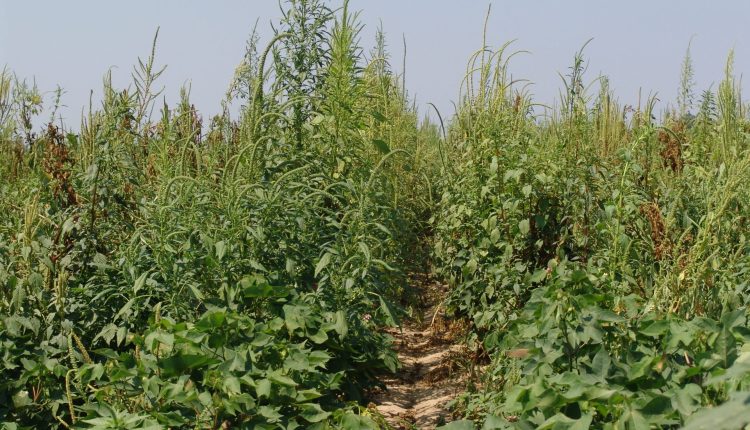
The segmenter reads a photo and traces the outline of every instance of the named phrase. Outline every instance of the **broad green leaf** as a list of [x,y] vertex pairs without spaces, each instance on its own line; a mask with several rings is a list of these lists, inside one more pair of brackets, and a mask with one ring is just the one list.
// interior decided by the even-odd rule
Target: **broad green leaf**
[[646,416],[661,416],[669,414],[672,410],[672,401],[666,396],[660,395],[656,395],[644,405],[640,410],[641,413]]
[[369,417],[355,414],[349,411],[347,411],[344,415],[341,421],[341,425],[342,429],[347,430],[376,430],[380,427]]
[[387,119],[381,112],[377,111],[373,111],[372,114],[373,118],[380,122],[386,122],[387,120]]
[[474,422],[470,420],[457,420],[436,428],[436,430],[474,430]]
[[501,234],[499,229],[495,228],[490,232],[490,242],[493,244],[497,244],[501,238]]
[[676,390],[672,397],[671,402],[673,408],[680,412],[683,416],[688,416],[700,408],[702,392],[701,386],[692,383]]
[[262,416],[266,418],[271,422],[275,422],[281,419],[284,416],[279,412],[278,407],[269,405],[263,405],[265,406],[260,406],[259,411]]
[[290,294],[290,290],[286,287],[274,286],[270,285],[264,278],[257,276],[250,276],[242,279],[239,283],[243,296],[247,298],[259,298],[282,297],[286,297]]
[[316,265],[314,275],[316,277],[327,267],[330,262],[331,258],[331,254],[327,252],[321,257],[321,258],[317,264]]
[[148,274],[147,272],[144,272],[137,278],[134,284],[133,289],[133,294],[137,294],[145,284],[146,278]]
[[227,376],[224,381],[224,391],[231,395],[237,394],[241,393],[241,389],[240,382],[238,378],[233,376]]
[[377,150],[383,154],[387,154],[391,152],[389,147],[387,143],[385,141],[378,139],[373,139],[372,143],[377,149]]
[[390,305],[382,296],[378,295],[379,300],[380,304],[380,309],[386,317],[386,323],[393,327],[397,327],[399,324],[394,311],[392,310]]
[[200,354],[177,354],[170,357],[159,360],[159,365],[165,375],[170,376],[180,375],[193,370],[215,364],[220,361],[216,358]]
[[650,424],[649,424],[647,419],[639,412],[634,410],[629,411],[629,416],[628,420],[629,428],[633,430],[650,430],[651,428]]
[[196,322],[195,327],[200,330],[205,331],[216,329],[222,326],[226,318],[226,312],[218,309],[207,312]]
[[300,415],[307,421],[313,423],[319,422],[327,418],[331,415],[330,412],[325,411],[317,404],[308,403],[299,405],[301,411]]
[[589,414],[585,414],[577,419],[575,423],[572,424],[569,428],[569,430],[588,430],[590,427],[593,420],[593,415]]
[[505,419],[501,417],[494,415],[490,414],[485,417],[485,420],[481,430],[492,430],[507,429],[511,428],[511,424]]
[[324,351],[311,351],[307,356],[308,362],[309,360],[310,365],[315,366],[319,366],[321,367],[332,358],[330,355]]
[[308,335],[308,338],[317,344],[321,344],[327,341],[328,337],[327,333],[323,330],[319,330],[312,335]]
[[530,282],[533,284],[538,283],[542,281],[546,278],[548,272],[544,269],[538,269],[540,270],[536,270],[530,278]]
[[654,320],[650,322],[645,322],[641,327],[639,331],[641,334],[652,337],[658,337],[664,335],[669,329],[669,321],[665,320]]
[[717,372],[706,381],[709,384],[715,384],[735,378],[740,378],[750,376],[750,353],[746,352],[739,356],[735,362],[725,372]]
[[334,329],[339,335],[342,338],[346,336],[348,332],[348,325],[345,314],[343,311],[340,310],[335,313],[335,322],[333,326]]
[[526,235],[529,233],[530,229],[529,220],[527,219],[523,219],[525,220],[520,221],[518,225],[519,230],[521,234]]
[[650,373],[652,369],[653,364],[656,359],[655,357],[645,356],[640,360],[632,365],[629,370],[628,374],[628,378],[632,381],[640,378]]
[[284,323],[286,326],[288,331],[291,333],[300,328],[306,328],[307,324],[306,315],[309,311],[309,309],[303,306],[297,305],[283,305],[284,317]]
[[12,398],[13,407],[18,408],[22,408],[26,406],[31,405],[33,402],[29,395],[28,390],[20,390],[13,395]]
[[258,399],[266,398],[270,396],[272,386],[272,382],[268,379],[263,379],[257,380],[255,388]]
[[122,316],[129,315],[129,312],[133,305],[135,304],[136,298],[131,298],[115,315],[112,320],[112,321],[116,321]]
[[222,241],[220,241],[215,244],[215,250],[217,259],[220,261],[223,259],[226,253],[226,242]]
[[595,375],[602,378],[606,378],[609,372],[611,364],[611,359],[606,349],[602,347],[593,358],[591,370]]
[[312,389],[308,389],[306,390],[301,390],[297,391],[297,395],[296,400],[301,402],[313,400],[321,397],[323,395],[319,391]]
[[146,347],[149,351],[153,351],[161,344],[165,345],[166,347],[171,348],[174,344],[175,337],[174,334],[166,332],[160,329],[150,332],[145,338],[144,342]]
[[267,374],[267,378],[271,381],[280,385],[290,387],[296,387],[297,383],[292,379],[287,376],[281,375],[278,371],[274,371]]
[[698,411],[688,418],[684,430],[730,430],[743,429],[750,421],[750,392],[738,392],[733,394],[731,399],[723,404],[712,408],[705,408]]

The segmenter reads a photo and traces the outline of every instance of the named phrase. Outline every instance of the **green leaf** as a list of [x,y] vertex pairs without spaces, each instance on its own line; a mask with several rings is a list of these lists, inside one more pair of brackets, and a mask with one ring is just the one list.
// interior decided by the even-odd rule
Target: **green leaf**
[[693,414],[687,421],[684,430],[732,430],[745,428],[750,421],[750,392],[739,392],[732,395],[732,398],[727,402],[717,407],[702,409]]
[[497,171],[499,166],[497,156],[493,156],[491,160],[490,166],[489,170],[491,174],[495,174]]
[[174,341],[175,339],[174,334],[166,332],[160,329],[151,332],[147,334],[144,341],[146,348],[150,351],[154,351],[158,346],[158,344],[162,344],[170,348],[174,345]]
[[198,287],[195,283],[191,283],[187,285],[190,289],[193,295],[197,300],[202,301],[203,301],[205,297]]
[[488,414],[485,418],[484,423],[481,430],[492,430],[505,429],[510,428],[510,423],[503,418],[492,414]]
[[369,417],[355,414],[348,410],[344,415],[341,421],[341,427],[345,430],[376,430],[379,428],[375,422]]
[[530,229],[529,220],[527,219],[523,219],[525,220],[520,221],[518,225],[519,230],[521,234],[526,235],[529,233]]
[[723,314],[721,318],[721,324],[725,329],[729,330],[740,325],[744,323],[746,310],[744,309],[737,309],[737,310]]
[[331,415],[330,412],[323,411],[321,407],[317,404],[308,403],[299,405],[301,411],[300,415],[307,421],[313,423],[319,422],[327,418]]
[[22,408],[26,406],[30,405],[34,402],[31,399],[27,390],[22,390],[15,393],[12,397],[12,403],[15,408]]
[[436,430],[474,430],[475,426],[473,421],[469,420],[457,420],[436,428]]
[[314,389],[309,389],[305,390],[301,390],[297,391],[296,401],[308,401],[316,399],[321,397],[322,395],[320,392]]
[[360,242],[359,241],[358,246],[362,252],[365,257],[365,259],[368,263],[371,259],[371,255],[369,247],[365,242]]
[[331,258],[331,253],[326,252],[321,258],[317,264],[315,268],[314,276],[317,277],[321,272],[323,270],[327,267],[330,262]]
[[635,410],[631,410],[629,413],[629,418],[628,420],[629,428],[635,430],[650,430],[651,428],[648,422],[644,416],[639,412]]
[[736,361],[724,372],[718,372],[711,377],[706,382],[709,384],[715,384],[735,378],[741,378],[750,375],[750,353],[747,352],[740,355]]
[[308,335],[308,338],[317,344],[321,344],[327,341],[328,340],[328,336],[326,332],[323,329],[319,330],[314,334],[310,335]]
[[112,320],[113,322],[115,321],[122,316],[129,315],[129,312],[133,305],[134,305],[136,298],[132,298],[116,313]]
[[387,143],[385,141],[378,139],[373,139],[372,141],[373,145],[377,148],[378,151],[384,154],[387,154],[391,152],[389,147]]
[[680,346],[680,344],[686,347],[692,343],[695,335],[694,330],[694,326],[681,321],[671,320],[669,326],[670,326],[669,331],[667,344],[669,350],[674,350]]
[[307,321],[305,315],[309,313],[309,309],[307,307],[299,305],[283,305],[284,317],[284,323],[286,326],[288,331],[291,333],[300,328],[307,328]]
[[340,310],[335,313],[335,320],[333,328],[339,335],[342,338],[346,336],[348,332],[348,325],[345,314],[343,311]]
[[222,310],[216,310],[207,312],[196,322],[195,327],[200,330],[206,332],[218,328],[222,326],[226,318],[226,312]]
[[260,399],[265,397],[266,398],[270,397],[271,390],[272,386],[272,382],[268,379],[261,379],[256,382],[255,391],[256,389],[256,396]]
[[490,233],[490,241],[492,244],[496,244],[500,240],[501,236],[500,230],[498,228],[494,228]]
[[264,278],[256,275],[243,278],[239,283],[241,289],[244,297],[249,298],[287,297],[290,293],[290,289],[283,287],[270,285]]
[[651,372],[652,367],[654,362],[656,358],[654,357],[646,356],[637,362],[633,364],[629,370],[628,374],[628,378],[632,381],[640,378]]
[[158,361],[160,366],[166,376],[177,376],[196,369],[208,366],[213,364],[217,364],[219,360],[215,358],[200,354],[178,354]]
[[144,272],[137,278],[134,284],[133,289],[133,294],[137,294],[140,289],[145,285],[146,278],[148,274],[147,272]]
[[278,371],[268,372],[267,377],[268,379],[273,382],[280,385],[290,387],[296,387],[297,383],[292,379],[287,376],[281,375]]
[[241,393],[241,389],[240,382],[238,378],[233,376],[228,376],[224,381],[224,391],[229,394],[232,395]]
[[700,408],[702,390],[700,386],[691,383],[686,385],[686,386],[677,390],[672,397],[671,402],[672,407],[678,411],[684,416],[688,416]]
[[385,301],[382,296],[378,295],[379,300],[380,304],[380,309],[386,317],[385,323],[393,327],[398,327],[398,321],[395,315],[395,313],[391,308],[390,304]]
[[627,320],[619,315],[607,309],[596,308],[592,313],[598,321],[603,322],[608,322],[612,323],[623,322]]
[[279,411],[277,407],[275,407],[268,405],[263,405],[265,406],[260,406],[259,411],[262,416],[266,418],[270,421],[275,422],[282,418],[283,416]]
[[669,327],[669,321],[665,320],[654,320],[650,322],[644,322],[644,325],[641,326],[639,332],[644,335],[651,337],[658,337],[664,335],[668,331]]
[[311,365],[316,367],[318,366],[322,367],[325,363],[331,359],[330,355],[324,351],[311,351],[307,356],[308,361]]
[[656,395],[641,408],[640,412],[648,416],[661,416],[668,415],[672,410],[672,401],[666,396],[660,395]]
[[388,120],[387,119],[381,112],[377,111],[373,111],[372,114],[373,118],[380,122],[384,122]]
[[585,414],[576,420],[576,422],[567,429],[570,430],[585,430],[589,429],[593,420],[593,415],[589,414]]
[[530,278],[530,282],[533,284],[538,283],[542,281],[546,278],[548,272],[544,269],[538,269],[540,270],[536,270]]
[[602,378],[606,378],[609,372],[611,364],[611,359],[608,353],[604,348],[600,348],[596,355],[594,357],[592,363],[591,370],[593,374]]
[[220,241],[215,244],[215,250],[217,259],[220,261],[222,260],[226,253],[226,244],[224,241]]

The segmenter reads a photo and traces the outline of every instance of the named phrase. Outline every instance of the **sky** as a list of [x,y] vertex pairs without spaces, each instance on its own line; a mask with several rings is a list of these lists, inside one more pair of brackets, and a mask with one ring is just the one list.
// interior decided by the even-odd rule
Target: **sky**
[[[514,57],[509,66],[514,79],[528,79],[536,103],[553,104],[562,85],[559,73],[566,74],[576,52],[592,37],[583,54],[587,65],[587,82],[606,74],[621,103],[636,104],[640,94],[657,93],[661,110],[676,99],[682,61],[690,40],[698,93],[721,80],[727,56],[734,48],[736,74],[750,70],[750,2],[738,1],[659,0],[599,1],[590,0],[464,1],[432,0],[350,0],[350,8],[361,11],[361,45],[367,52],[373,45],[375,31],[381,22],[386,34],[393,70],[402,72],[404,38],[406,42],[406,86],[421,112],[427,112],[427,102],[435,103],[445,117],[451,116],[469,56],[482,46],[482,32],[488,5],[492,4],[487,30],[487,44],[496,47],[514,39],[511,50],[529,51]],[[111,69],[115,86],[125,89],[131,82],[132,65],[149,54],[154,33],[160,26],[156,63],[168,67],[157,83],[165,88],[164,97],[173,105],[181,86],[190,85],[193,104],[206,116],[216,114],[235,68],[243,56],[245,43],[257,19],[263,44],[270,39],[270,22],[280,16],[278,0],[130,0],[122,3],[106,0],[0,0],[0,67],[6,66],[20,77],[35,81],[50,103],[57,85],[64,89],[62,114],[67,126],[76,127],[92,90],[95,104],[99,102],[104,74]],[[332,1],[330,6],[339,6],[341,1]]]

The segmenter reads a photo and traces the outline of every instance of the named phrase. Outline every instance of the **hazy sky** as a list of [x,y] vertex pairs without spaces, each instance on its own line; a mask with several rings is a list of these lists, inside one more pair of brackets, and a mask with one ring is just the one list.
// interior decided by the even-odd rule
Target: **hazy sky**
[[[147,57],[156,26],[161,26],[156,63],[169,66],[159,82],[166,87],[165,97],[173,102],[182,84],[192,84],[192,99],[204,116],[217,112],[221,98],[244,51],[245,42],[256,19],[260,18],[263,41],[268,41],[269,21],[280,16],[277,0],[238,1],[152,0],[107,1],[103,0],[0,0],[0,67],[5,65],[22,77],[35,78],[41,90],[54,90],[58,84],[65,89],[63,114],[68,124],[77,127],[82,106],[87,105],[91,89],[96,97],[101,93],[101,79],[111,67],[116,86],[127,87],[137,57]],[[487,39],[494,47],[516,38],[514,48],[531,52],[514,58],[510,68],[514,78],[526,78],[535,84],[531,89],[537,102],[550,103],[559,95],[560,79],[557,72],[566,73],[574,54],[590,37],[594,39],[585,50],[589,80],[606,73],[621,102],[636,103],[639,89],[658,92],[662,108],[676,97],[681,62],[691,36],[696,82],[701,90],[721,80],[726,57],[731,48],[735,49],[737,74],[750,69],[750,2],[740,1],[657,0],[601,1],[493,1]],[[381,20],[387,36],[394,70],[402,70],[402,35],[407,41],[406,73],[408,89],[424,113],[427,101],[436,103],[446,117],[453,111],[451,100],[456,100],[468,57],[481,46],[483,22],[489,1],[405,0],[351,0],[351,7],[360,11],[365,28],[360,41],[368,52],[374,41],[374,32]]]

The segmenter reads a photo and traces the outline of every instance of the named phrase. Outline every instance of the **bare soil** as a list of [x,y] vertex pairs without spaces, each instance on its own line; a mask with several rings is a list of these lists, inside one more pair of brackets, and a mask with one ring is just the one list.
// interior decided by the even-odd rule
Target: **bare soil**
[[388,330],[395,339],[394,345],[403,366],[398,373],[383,378],[386,389],[372,395],[372,405],[394,429],[432,429],[451,421],[453,417],[447,406],[459,394],[464,390],[466,380],[461,363],[465,362],[468,352],[459,339],[464,329],[460,322],[447,320],[443,315],[441,305],[448,288],[425,275],[414,277],[414,286],[417,290],[417,302],[413,317],[403,323],[401,328]]

